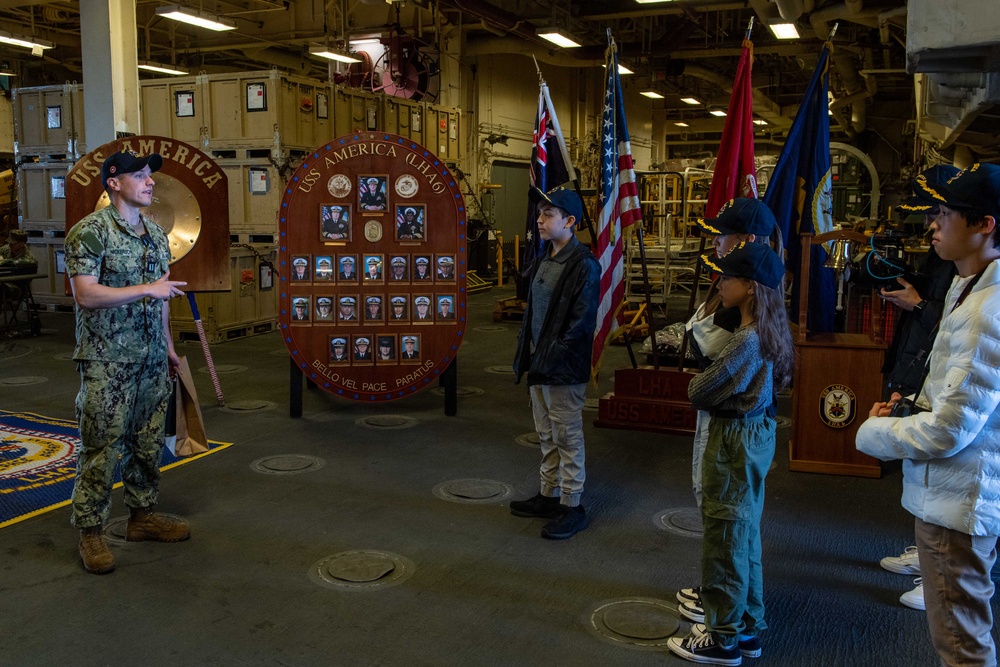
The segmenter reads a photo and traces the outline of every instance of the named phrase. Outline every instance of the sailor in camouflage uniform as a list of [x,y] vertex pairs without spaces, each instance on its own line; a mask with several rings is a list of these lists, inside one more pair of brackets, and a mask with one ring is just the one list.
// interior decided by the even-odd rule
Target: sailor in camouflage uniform
[[153,512],[158,497],[159,465],[164,444],[164,424],[169,394],[169,368],[180,364],[170,337],[167,300],[182,295],[183,282],[169,280],[169,250],[165,232],[139,211],[152,203],[152,175],[164,162],[158,153],[144,157],[127,150],[111,155],[103,164],[101,178],[112,204],[85,217],[70,230],[65,242],[67,269],[76,303],[76,347],[74,355],[81,373],[81,389],[75,401],[82,443],[72,500],[72,524],[81,530],[80,553],[86,571],[102,574],[112,571],[116,565],[102,533],[109,515],[113,474],[120,455],[125,503],[130,510],[125,539],[132,541],[150,540],[172,542],[189,538],[187,521]]

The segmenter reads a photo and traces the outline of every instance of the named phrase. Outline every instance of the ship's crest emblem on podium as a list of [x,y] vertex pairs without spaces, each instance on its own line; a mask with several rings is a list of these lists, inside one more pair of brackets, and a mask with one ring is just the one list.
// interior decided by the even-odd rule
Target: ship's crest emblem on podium
[[854,421],[857,410],[857,403],[855,394],[849,387],[839,384],[827,386],[820,394],[820,417],[825,424],[832,428],[845,428]]

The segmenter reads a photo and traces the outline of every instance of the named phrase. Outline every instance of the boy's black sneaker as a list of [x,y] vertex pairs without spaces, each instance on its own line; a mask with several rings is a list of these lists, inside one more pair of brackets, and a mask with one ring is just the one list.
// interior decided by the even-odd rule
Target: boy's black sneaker
[[693,632],[684,638],[670,637],[667,645],[670,651],[682,658],[696,663],[730,666],[735,667],[742,664],[742,656],[737,645],[728,648],[717,643],[711,633],[698,635]]
[[586,528],[590,523],[583,506],[574,507],[560,506],[560,516],[544,526],[541,531],[541,536],[548,539],[567,539]]
[[510,513],[515,516],[523,517],[554,518],[559,516],[560,512],[560,505],[559,498],[555,497],[547,497],[539,493],[531,498],[524,500],[512,501],[510,504]]
[[[759,640],[757,636],[741,636],[738,639],[738,647],[743,657],[752,658],[758,658],[762,656],[762,651]],[[697,623],[692,626],[692,634],[707,634],[707,627],[703,624]]]

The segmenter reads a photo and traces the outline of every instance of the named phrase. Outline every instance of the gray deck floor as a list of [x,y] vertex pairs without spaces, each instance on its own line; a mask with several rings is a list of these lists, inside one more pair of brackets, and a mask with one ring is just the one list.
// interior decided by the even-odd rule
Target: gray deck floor
[[[664,650],[640,650],[596,636],[587,626],[600,603],[631,597],[672,602],[677,588],[698,584],[700,540],[657,528],[653,519],[667,509],[691,508],[689,439],[632,431],[595,429],[587,412],[588,480],[584,502],[593,519],[589,529],[564,542],[540,539],[541,521],[511,517],[505,501],[480,504],[447,502],[432,492],[443,481],[470,478],[495,480],[512,486],[519,498],[537,489],[537,450],[515,441],[533,429],[525,389],[487,368],[510,363],[518,325],[492,323],[493,304],[508,293],[495,290],[470,297],[470,330],[458,356],[459,386],[483,389],[483,394],[459,398],[458,416],[443,416],[443,397],[428,391],[385,405],[359,405],[307,390],[302,419],[288,417],[288,357],[277,334],[269,334],[211,347],[216,364],[248,367],[221,377],[227,401],[271,400],[273,409],[247,413],[217,407],[198,344],[181,345],[195,371],[210,437],[237,443],[231,448],[163,474],[160,509],[189,517],[194,538],[181,544],[115,544],[118,569],[108,576],[89,576],[80,566],[66,508],[0,530],[0,665],[41,665],[682,665]],[[912,519],[899,505],[901,474],[891,465],[880,481],[788,472],[787,433],[779,432],[778,462],[769,478],[763,528],[768,629],[763,639],[764,657],[746,665],[934,665],[924,614],[901,606],[896,598],[912,586],[911,579],[880,570],[878,558],[902,551],[912,540]],[[72,349],[73,315],[43,314],[44,336],[0,343],[0,376],[42,375],[48,382],[20,389],[0,388],[0,407],[71,419],[78,380],[73,363],[60,357]],[[363,592],[339,590],[316,583],[308,574],[316,561],[351,549],[396,553],[414,565],[411,577],[392,587]],[[281,453],[322,458],[323,468],[297,475],[265,475],[251,468],[256,460]],[[418,420],[413,428],[378,431],[356,423],[371,414],[402,415]],[[625,351],[613,348],[606,369],[626,366]],[[611,389],[611,372],[604,373],[600,393]],[[112,517],[125,514],[117,492]]]

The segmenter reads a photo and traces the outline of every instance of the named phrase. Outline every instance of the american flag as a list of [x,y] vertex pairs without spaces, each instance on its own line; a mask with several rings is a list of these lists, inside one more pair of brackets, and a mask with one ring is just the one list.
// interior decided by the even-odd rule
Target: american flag
[[[540,80],[540,88],[536,118],[534,126],[531,166],[529,176],[531,185],[544,192],[575,179],[575,174],[552,103],[548,87],[544,80]],[[525,232],[525,245],[522,261],[522,268],[526,276],[534,260],[541,248],[541,242],[537,230],[537,213],[534,200],[529,196]],[[518,294],[519,298],[526,298],[527,280],[521,280],[524,294]]]
[[641,211],[621,88],[615,41],[609,36],[610,43],[606,56],[606,93],[600,133],[601,157],[596,253],[601,266],[600,298],[592,358],[592,367],[595,375],[605,347],[621,323],[621,310],[624,300],[623,230],[636,223],[641,223]]

